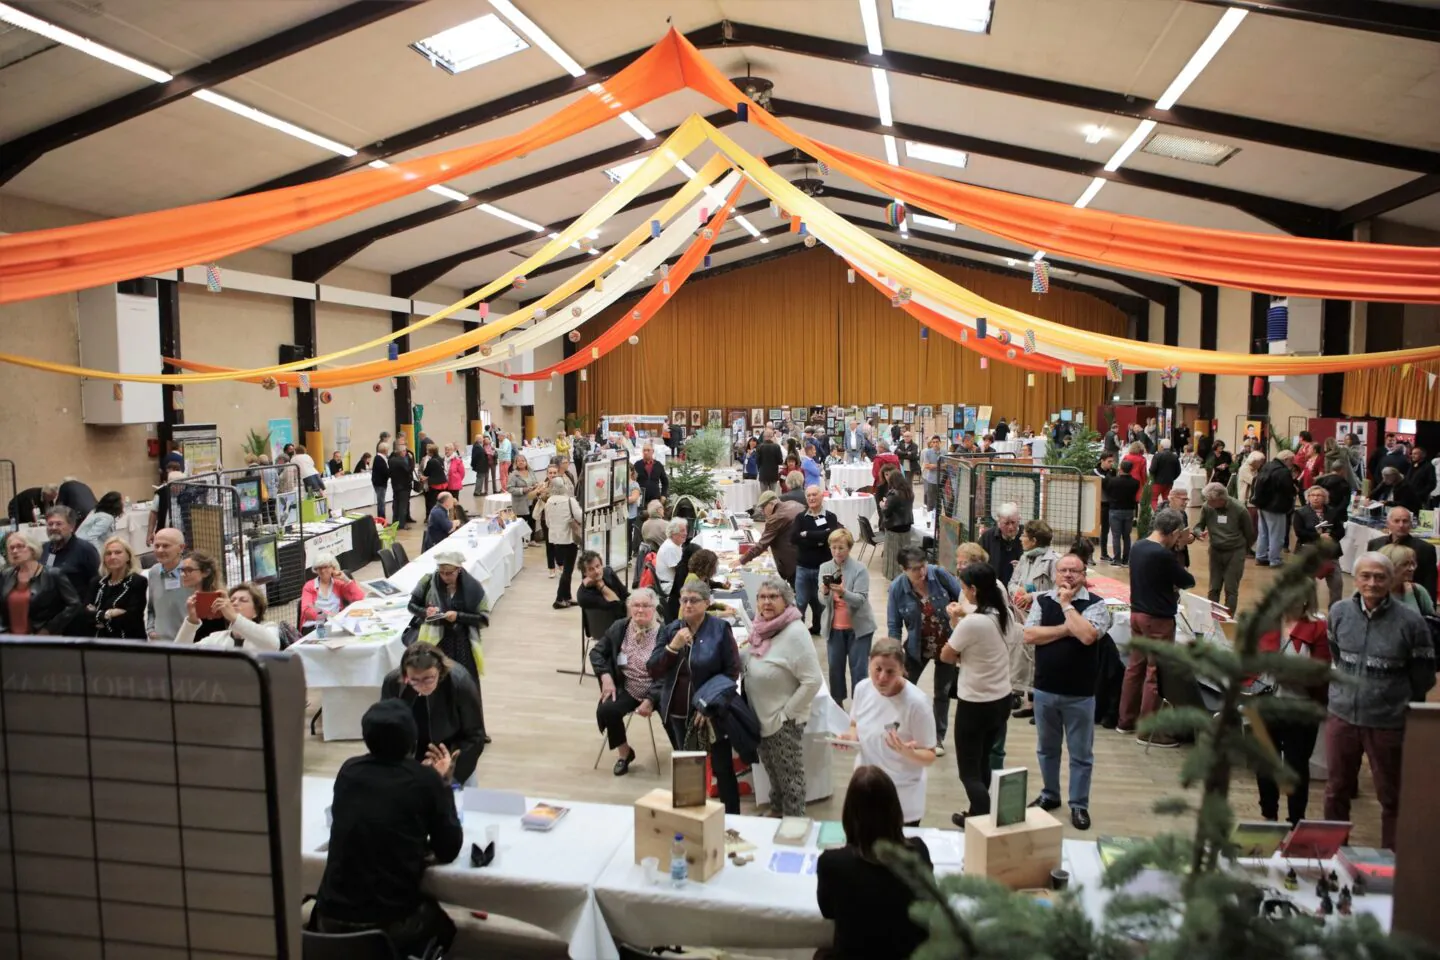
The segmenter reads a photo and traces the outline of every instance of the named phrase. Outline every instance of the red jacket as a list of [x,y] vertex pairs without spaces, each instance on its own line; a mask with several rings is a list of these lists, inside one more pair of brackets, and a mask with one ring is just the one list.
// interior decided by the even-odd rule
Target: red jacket
[[1146,461],[1142,454],[1128,454],[1121,458],[1121,463],[1130,462],[1136,464],[1130,475],[1139,482],[1143,489],[1146,482],[1148,474],[1148,469]]
[[[1328,664],[1333,661],[1328,641],[1327,625],[1325,621],[1316,619],[1297,622],[1292,629],[1289,641],[1298,652],[1303,647],[1307,648],[1306,653],[1311,659]],[[1258,651],[1268,653],[1281,652],[1280,630],[1272,630],[1261,635],[1258,642]],[[1312,698],[1323,705],[1328,701],[1328,682],[1322,682],[1310,690]]]
[[463,488],[465,473],[465,465],[461,457],[455,456],[448,461],[448,479],[449,483],[448,490],[453,493],[459,493]]
[[[319,612],[315,606],[318,595],[318,578],[312,578],[302,587],[301,604],[301,627],[311,624],[319,619]],[[354,581],[347,578],[346,580],[332,579],[331,584],[332,592],[341,599],[341,609],[364,598],[365,594],[364,588]]]
[[900,462],[898,456],[892,452],[878,453],[872,463],[872,473],[873,485],[878,487],[881,480],[881,475],[885,465],[892,464],[898,469],[900,468]]

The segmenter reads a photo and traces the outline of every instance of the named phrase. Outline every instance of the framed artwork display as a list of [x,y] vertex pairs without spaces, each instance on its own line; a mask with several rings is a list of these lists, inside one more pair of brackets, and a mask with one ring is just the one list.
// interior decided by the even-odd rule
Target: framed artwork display
[[607,557],[607,530],[603,528],[587,530],[585,537],[585,549],[596,552],[602,557]]
[[764,408],[751,408],[750,413],[750,419],[749,426],[753,428],[761,426],[766,422],[765,412]]
[[727,426],[732,426],[738,421],[742,421],[742,427],[744,426],[743,421],[745,421],[747,411],[743,408],[727,408],[725,422]]
[[670,417],[671,423],[683,425],[688,420],[686,410],[682,408],[673,409]]
[[927,419],[934,416],[934,409],[933,405],[924,404],[918,406],[918,416],[923,419]]
[[709,408],[706,412],[706,417],[705,424],[711,426],[722,426],[722,412],[720,408]]
[[616,509],[613,513],[608,534],[608,551],[602,554],[606,559],[606,563],[613,569],[618,571],[624,568],[629,562],[629,555],[627,529],[627,520],[625,511]]
[[782,408],[777,407],[775,408],[769,408],[768,413],[769,414],[768,419],[771,422],[778,422],[785,418],[782,415]]
[[703,413],[698,407],[690,410],[690,423],[692,427],[699,428],[704,424],[702,419]]
[[898,422],[902,421],[904,414],[904,408],[900,406],[892,406],[890,409],[890,420],[893,422]]
[[601,460],[586,462],[583,484],[583,508],[587,510],[609,505],[611,501],[611,469],[608,461]]
[[611,476],[611,489],[612,501],[618,504],[624,503],[628,500],[629,488],[629,472],[630,462],[628,457],[622,456],[610,460]]

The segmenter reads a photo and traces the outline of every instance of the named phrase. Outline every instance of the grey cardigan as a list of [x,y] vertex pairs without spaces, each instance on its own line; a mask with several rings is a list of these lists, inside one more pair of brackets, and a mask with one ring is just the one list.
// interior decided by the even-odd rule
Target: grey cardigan
[[1334,604],[1328,614],[1329,643],[1337,680],[1330,684],[1328,713],[1355,726],[1394,729],[1403,729],[1408,703],[1422,700],[1435,682],[1435,654],[1425,619],[1413,610],[1386,597],[1376,610],[1366,615],[1359,594]]
[[[869,576],[867,567],[852,557],[848,557],[845,563],[842,583],[844,600],[849,606],[853,632],[858,637],[873,635],[877,628],[869,597]],[[833,587],[830,593],[821,592],[822,611],[821,635],[828,638],[835,607]],[[834,560],[823,563],[819,571],[819,577],[833,576],[838,572]]]

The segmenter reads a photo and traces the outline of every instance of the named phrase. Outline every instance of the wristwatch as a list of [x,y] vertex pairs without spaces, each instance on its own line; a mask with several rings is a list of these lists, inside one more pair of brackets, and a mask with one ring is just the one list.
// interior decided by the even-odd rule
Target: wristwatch
[[1062,612],[1068,613],[1077,609],[1071,604],[1062,605]]

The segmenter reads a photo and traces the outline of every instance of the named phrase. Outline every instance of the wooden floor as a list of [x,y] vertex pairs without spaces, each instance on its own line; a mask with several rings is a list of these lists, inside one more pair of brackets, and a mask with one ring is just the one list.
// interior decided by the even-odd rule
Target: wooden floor
[[[595,681],[556,673],[556,668],[576,668],[579,663],[579,609],[552,610],[556,582],[546,575],[543,544],[526,549],[525,565],[506,592],[483,636],[488,670],[483,680],[487,728],[493,740],[479,763],[481,783],[540,797],[628,804],[659,783],[647,735],[638,719],[631,739],[639,758],[626,777],[615,777],[610,770],[615,756],[607,750],[597,770],[591,770],[601,738],[593,718],[598,689]],[[1142,836],[1173,829],[1189,830],[1189,823],[1156,817],[1150,810],[1155,799],[1181,793],[1177,777],[1186,749],[1146,749],[1133,739],[1101,728],[1096,734],[1090,811],[1094,823],[1088,837],[1106,834]],[[950,826],[950,814],[966,807],[952,750],[931,769],[925,826]],[[306,773],[332,775],[346,758],[365,749],[360,742],[325,742],[307,735]],[[1008,732],[1008,764],[1027,766],[1037,794],[1040,775],[1035,757],[1035,728],[1024,720],[1011,720]],[[1356,843],[1379,843],[1379,812],[1368,776],[1362,776],[1361,795],[1353,807]],[[837,753],[833,761],[836,795],[809,807],[812,818],[838,820],[853,761]],[[1235,784],[1230,797],[1240,818],[1259,818],[1254,779],[1247,776]],[[1275,574],[1249,562],[1242,585],[1241,608],[1253,603]],[[879,558],[870,561],[873,605],[877,621],[884,624],[885,590]],[[1199,591],[1206,589],[1205,549],[1192,547]],[[1311,788],[1309,815],[1317,819],[1322,815],[1323,782]],[[411,556],[419,555],[419,525],[401,535]],[[656,726],[662,767],[668,781],[668,744]],[[1127,580],[1127,570],[1101,564],[1099,574]],[[364,578],[381,576],[377,563],[359,573]],[[1062,808],[1067,837],[1087,836],[1072,828]],[[920,684],[928,692],[932,671],[928,671]],[[825,664],[824,646],[816,642],[821,661]]]

